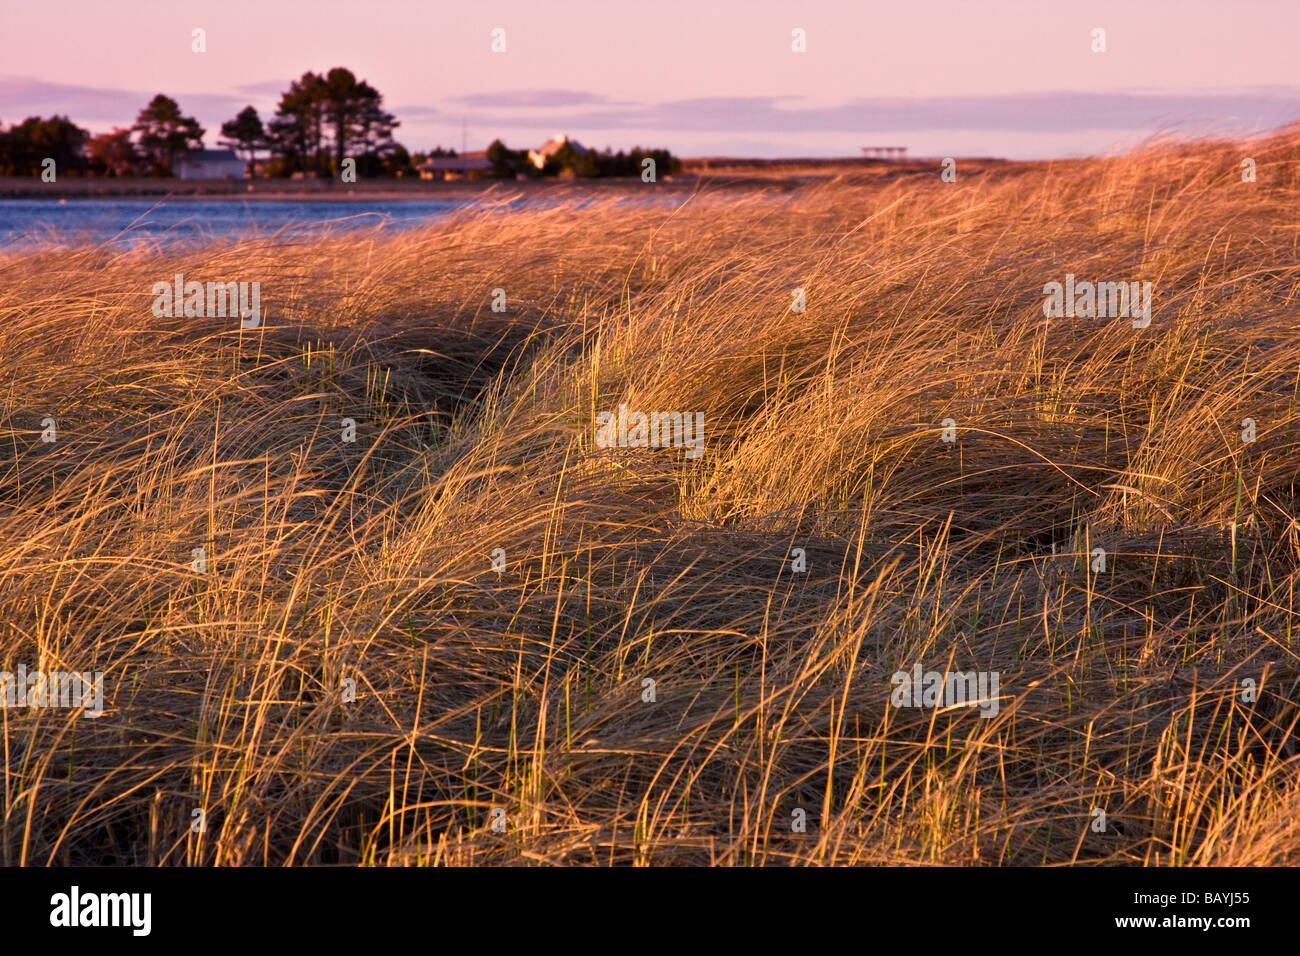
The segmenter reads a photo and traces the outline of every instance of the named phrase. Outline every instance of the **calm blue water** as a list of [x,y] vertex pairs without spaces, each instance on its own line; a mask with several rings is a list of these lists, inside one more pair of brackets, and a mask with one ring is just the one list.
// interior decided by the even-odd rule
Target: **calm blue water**
[[[385,224],[385,228],[408,229],[429,224],[475,204],[475,199],[305,201],[295,200],[166,200],[125,198],[121,199],[69,199],[64,203],[51,199],[0,199],[0,251],[25,251],[36,248],[105,243],[120,247],[159,242],[165,245],[198,243],[257,235],[293,238],[341,233]],[[500,208],[535,208],[555,205],[557,199],[521,198],[500,204]]]

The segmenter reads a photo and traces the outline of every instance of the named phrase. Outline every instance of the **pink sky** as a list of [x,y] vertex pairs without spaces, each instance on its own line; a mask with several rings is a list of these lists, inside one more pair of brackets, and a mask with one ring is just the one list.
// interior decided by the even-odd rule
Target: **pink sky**
[[[907,145],[914,155],[993,155],[1024,158],[1107,152],[1157,130],[1250,132],[1300,118],[1300,82],[1294,77],[1300,8],[1296,0],[921,0],[834,2],[830,0],[651,0],[488,0],[142,0],[27,3],[0,2],[0,122],[59,112],[96,132],[129,123],[152,94],[165,91],[208,128],[207,145],[215,145],[219,124],[250,102],[268,119],[280,92],[303,71],[346,66],[378,88],[402,124],[396,135],[409,149],[461,145],[463,118],[472,150],[499,136],[515,148],[532,146],[561,130],[592,146],[664,145],[681,155],[821,156],[855,154],[861,145]],[[1090,52],[1092,28],[1106,29],[1107,53]],[[506,29],[507,53],[491,53],[491,30]],[[191,52],[192,28],[206,29],[207,53]],[[807,53],[791,52],[791,30],[806,30]]]

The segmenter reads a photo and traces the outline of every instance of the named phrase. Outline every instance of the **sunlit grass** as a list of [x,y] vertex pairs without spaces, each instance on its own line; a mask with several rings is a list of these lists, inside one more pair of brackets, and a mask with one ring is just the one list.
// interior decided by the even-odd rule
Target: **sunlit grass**
[[[936,175],[703,192],[678,210],[600,201],[529,211],[480,210],[423,232],[175,249],[57,251],[0,258],[0,667],[105,671],[106,715],[94,720],[60,709],[0,710],[4,741],[0,841],[3,863],[322,864],[1042,864],[1284,864],[1300,858],[1294,597],[1299,563],[1297,136],[1248,143],[1155,148],[1117,159],[995,169],[945,185]],[[1042,286],[1067,274],[1155,283],[1154,321],[1044,319]],[[260,281],[266,323],[153,317],[151,285],[179,273],[196,280]],[[922,668],[1000,672],[1000,712],[891,708],[891,673]],[[593,420],[618,407],[703,413],[706,451],[596,448]],[[1255,158],[1260,181],[1242,183],[1239,161]],[[45,416],[58,421],[57,442],[39,440]],[[357,421],[357,442],[341,441],[343,417]],[[807,311],[791,311],[793,288],[806,289]],[[958,442],[941,441],[943,419],[957,422]]]

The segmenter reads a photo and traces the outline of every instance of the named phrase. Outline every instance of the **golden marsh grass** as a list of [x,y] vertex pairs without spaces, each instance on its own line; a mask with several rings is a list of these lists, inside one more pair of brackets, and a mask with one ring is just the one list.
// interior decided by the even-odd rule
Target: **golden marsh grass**
[[[1293,864],[1300,860],[1295,592],[1300,563],[1299,133],[1246,143],[1159,145],[1116,159],[1012,166],[941,184],[938,175],[828,179],[796,188],[705,189],[676,210],[599,199],[528,211],[477,210],[426,229],[288,242],[258,239],[188,249],[43,251],[0,258],[0,666],[105,672],[105,715],[96,719],[58,708],[4,709],[0,849],[4,864]],[[154,318],[150,288],[178,273],[194,279],[260,281],[266,320],[255,330],[223,318]],[[1042,287],[1066,275],[1154,283],[1153,322],[1044,318]],[[703,413],[705,451],[595,447],[595,416],[619,406]],[[891,673],[923,668],[1000,672],[1000,710],[891,708]],[[1258,183],[1240,181],[1244,155],[1258,162]],[[791,311],[793,288],[806,289],[807,311]],[[341,441],[342,418],[357,422],[357,441]],[[506,290],[506,312],[490,310],[493,288]],[[57,441],[40,440],[45,417],[56,419]]]

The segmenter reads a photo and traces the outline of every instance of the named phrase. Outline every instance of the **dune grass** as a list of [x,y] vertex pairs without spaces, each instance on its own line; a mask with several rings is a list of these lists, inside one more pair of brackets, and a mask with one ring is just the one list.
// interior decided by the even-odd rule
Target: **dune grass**
[[[0,667],[104,672],[104,716],[57,708],[1,709],[0,861],[6,864],[1283,864],[1300,862],[1295,593],[1298,572],[1300,133],[1251,142],[1156,145],[1116,159],[1016,166],[966,177],[832,178],[796,189],[704,190],[677,209],[599,199],[528,211],[476,210],[419,233],[374,232],[302,242],[255,240],[191,249],[71,249],[0,258]],[[266,320],[253,330],[225,318],[154,318],[151,286],[178,273],[197,281],[259,281]],[[1154,283],[1153,321],[1045,318],[1042,287],[1065,277]],[[618,408],[703,414],[705,450],[596,447],[595,418]],[[891,707],[891,674],[921,669],[999,673],[999,709]],[[1241,182],[1242,157],[1255,158],[1259,182]]]

